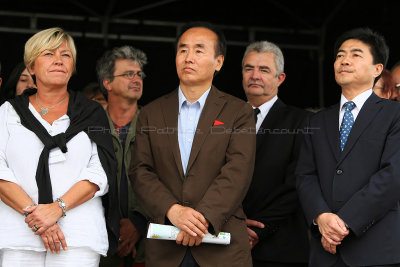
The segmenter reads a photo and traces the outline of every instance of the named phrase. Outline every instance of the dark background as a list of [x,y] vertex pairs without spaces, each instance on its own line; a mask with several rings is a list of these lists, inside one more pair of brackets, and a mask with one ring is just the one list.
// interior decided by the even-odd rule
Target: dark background
[[115,46],[130,45],[141,49],[147,54],[149,62],[144,69],[147,75],[144,84],[144,95],[140,101],[142,105],[176,88],[178,84],[175,68],[174,41],[180,26],[186,22],[197,20],[208,21],[218,25],[223,29],[228,41],[227,55],[222,70],[213,82],[219,89],[245,99],[241,83],[241,61],[246,45],[253,41],[266,40],[279,44],[284,54],[286,79],[279,89],[279,97],[289,104],[304,108],[316,108],[328,106],[338,101],[340,96],[340,89],[335,83],[333,73],[333,45],[336,38],[345,31],[357,27],[369,27],[384,35],[390,48],[389,69],[400,57],[399,41],[400,1],[394,0],[371,1],[359,0],[324,1],[310,0],[297,1],[279,0],[248,0],[235,3],[230,1],[136,0],[127,1],[115,0],[80,1],[76,0],[52,1],[2,1],[0,5],[0,58],[2,69],[3,84],[14,66],[23,59],[24,44],[30,36],[42,29],[58,26],[63,28],[72,34],[76,43],[78,55],[77,72],[70,80],[70,89],[80,90],[88,83],[96,80],[95,65],[98,58],[107,50]]

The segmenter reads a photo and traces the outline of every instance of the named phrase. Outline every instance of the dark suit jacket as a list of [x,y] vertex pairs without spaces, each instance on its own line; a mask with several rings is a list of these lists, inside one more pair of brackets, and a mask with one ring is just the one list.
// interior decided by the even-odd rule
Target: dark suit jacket
[[[168,209],[175,203],[191,207],[202,213],[212,226],[208,229],[217,233],[221,231],[230,232],[232,238],[229,246],[204,244],[191,248],[192,255],[201,266],[251,266],[251,256],[242,203],[250,183],[253,170],[255,154],[255,137],[253,113],[251,106],[243,101],[220,91],[212,86],[199,120],[191,151],[186,174],[184,175],[181,162],[177,131],[178,121],[178,94],[177,90],[154,101],[143,108],[138,118],[136,140],[133,155],[133,163],[131,171],[134,190],[139,202],[148,214],[151,222],[164,224],[168,222],[165,216]],[[182,260],[187,248],[172,241],[152,240],[148,239],[146,243],[146,266],[178,266]],[[215,120],[222,121],[224,125],[214,125]]]
[[263,122],[257,134],[257,141],[256,160],[252,182],[243,204],[244,210],[248,218],[263,222],[266,226],[263,230],[256,230],[261,241],[252,249],[252,255],[254,259],[261,261],[286,262],[308,262],[309,244],[307,233],[307,228],[296,191],[295,170],[305,125],[305,117],[311,113],[294,107],[288,106],[278,99],[271,108]]
[[400,103],[382,99],[373,93],[364,104],[357,117],[349,136],[343,152],[340,152],[339,137],[339,104],[318,113],[310,118],[309,123],[312,133],[307,135],[303,144],[297,169],[297,189],[307,220],[313,231],[310,266],[328,266],[336,261],[338,256],[330,254],[324,250],[321,244],[318,229],[312,222],[318,215],[324,212],[331,212],[336,214],[350,227],[350,233],[338,247],[339,253],[345,263],[351,266],[359,266],[380,265],[400,263],[400,209],[399,205],[400,195]]

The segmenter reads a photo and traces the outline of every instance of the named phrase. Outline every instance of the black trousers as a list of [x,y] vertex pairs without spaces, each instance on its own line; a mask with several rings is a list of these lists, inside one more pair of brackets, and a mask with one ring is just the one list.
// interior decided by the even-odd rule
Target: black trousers
[[[345,263],[339,255],[337,262],[331,267],[351,267]],[[373,265],[367,267],[400,267],[400,264],[392,264],[388,265]]]
[[180,265],[180,267],[200,267],[195,260],[191,253],[190,248],[187,248],[186,253],[183,260],[182,261]]
[[254,260],[253,258],[253,267],[308,267],[308,264],[306,263],[282,263],[278,262],[262,261]]

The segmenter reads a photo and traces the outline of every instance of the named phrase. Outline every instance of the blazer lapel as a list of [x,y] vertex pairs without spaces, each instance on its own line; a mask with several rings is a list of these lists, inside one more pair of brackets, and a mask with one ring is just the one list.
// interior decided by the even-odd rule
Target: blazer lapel
[[262,144],[264,140],[265,140],[264,135],[269,134],[268,130],[271,130],[278,127],[275,125],[281,121],[282,111],[286,106],[279,98],[273,105],[264,119],[259,129],[256,136],[256,150],[258,151]]
[[225,95],[221,91],[217,90],[213,85],[206,100],[206,101],[199,119],[191,150],[189,161],[187,167],[186,172],[188,172],[193,164],[198,154],[203,143],[210,132],[214,122],[218,115],[222,109],[226,101],[223,97]]
[[178,95],[178,90],[175,90],[169,94],[165,96],[161,104],[162,109],[166,127],[172,131],[168,131],[168,135],[171,149],[173,153],[177,167],[182,178],[184,177],[183,169],[182,164],[180,153],[178,138],[178,113],[179,109],[178,104],[179,106]]
[[[338,162],[340,155],[340,149],[339,122],[339,110],[340,104],[335,104],[329,111],[325,113],[325,120],[324,120],[328,138],[330,146],[335,157]],[[318,130],[320,129],[315,129]]]
[[382,106],[376,104],[383,101],[373,93],[368,99],[367,99],[359,113],[350,132],[348,139],[345,145],[344,149],[340,155],[340,159],[338,165],[343,160],[352,148],[357,141],[360,136],[367,127],[373,120]]

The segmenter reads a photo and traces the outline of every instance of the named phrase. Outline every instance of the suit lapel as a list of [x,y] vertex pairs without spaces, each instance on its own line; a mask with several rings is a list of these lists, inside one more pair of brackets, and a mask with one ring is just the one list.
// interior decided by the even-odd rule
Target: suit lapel
[[173,153],[177,167],[182,178],[184,177],[183,169],[182,164],[179,147],[178,136],[178,110],[179,112],[178,90],[175,90],[169,94],[165,96],[161,104],[162,109],[166,127],[171,130],[171,133],[168,129],[168,136],[170,144],[171,149]]
[[195,160],[199,152],[201,147],[209,133],[212,127],[215,120],[219,114],[223,107],[226,101],[223,97],[225,95],[221,91],[217,90],[213,85],[206,100],[206,101],[199,119],[191,150],[189,161],[187,167],[187,172],[189,171]]
[[367,99],[359,113],[350,132],[348,139],[342,152],[338,164],[343,160],[352,148],[357,141],[360,136],[367,127],[373,120],[379,111],[383,106],[376,103],[383,101],[373,93],[368,99]]
[[267,131],[272,129],[277,128],[277,124],[281,121],[281,118],[283,114],[283,109],[287,106],[279,99],[277,99],[275,103],[273,105],[264,119],[257,133],[256,138],[256,144],[257,152],[262,145],[262,144],[265,139],[264,136],[270,133]]
[[325,113],[325,119],[324,121],[330,146],[333,153],[335,157],[336,161],[338,161],[340,156],[340,149],[339,122],[339,110],[340,104],[335,104],[330,110]]

